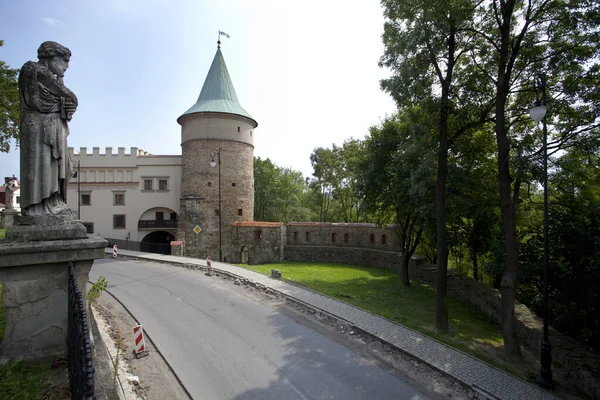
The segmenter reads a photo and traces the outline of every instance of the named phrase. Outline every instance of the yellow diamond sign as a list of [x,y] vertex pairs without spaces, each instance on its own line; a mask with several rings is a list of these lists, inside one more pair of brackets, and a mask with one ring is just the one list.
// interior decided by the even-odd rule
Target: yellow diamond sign
[[197,224],[193,229],[193,231],[197,234],[199,234],[201,232],[202,228],[200,228]]

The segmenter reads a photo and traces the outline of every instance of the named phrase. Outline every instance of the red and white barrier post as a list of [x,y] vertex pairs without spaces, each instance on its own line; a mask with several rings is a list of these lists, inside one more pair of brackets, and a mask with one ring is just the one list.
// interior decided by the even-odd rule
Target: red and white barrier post
[[113,245],[113,258],[116,258],[117,256],[117,245],[115,245],[117,244]]
[[134,340],[135,344],[135,354],[137,358],[139,358],[148,355],[148,350],[146,349],[142,325],[137,325],[133,327]]
[[211,261],[210,257],[207,257],[207,267],[208,271],[206,275],[212,275],[212,270]]

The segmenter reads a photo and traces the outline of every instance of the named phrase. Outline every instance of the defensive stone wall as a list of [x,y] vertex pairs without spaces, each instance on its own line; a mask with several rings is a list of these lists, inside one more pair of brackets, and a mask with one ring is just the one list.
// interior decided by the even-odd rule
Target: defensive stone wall
[[[561,364],[569,373],[568,379],[585,393],[593,398],[600,398],[600,356],[571,338],[550,327],[549,333],[552,350],[553,361]],[[448,293],[466,305],[477,311],[481,312],[500,324],[500,292],[468,276],[463,275],[454,270],[449,270],[447,281]],[[542,337],[543,321],[523,304],[515,303],[515,311],[517,334],[522,344],[528,348],[539,352]],[[409,276],[435,287],[436,271],[436,265],[427,264],[417,265],[413,263],[409,265]]]
[[285,245],[284,258],[287,261],[308,261],[313,262],[336,263],[364,266],[369,266],[399,272],[400,264],[399,252],[395,251],[388,251],[384,250],[355,247],[327,246],[290,245]]
[[286,228],[282,222],[234,222],[232,229],[232,245],[234,248],[229,252],[235,254],[234,262],[238,263],[253,264],[262,264],[266,263],[279,262],[283,260],[285,239],[286,235]]
[[384,251],[400,251],[400,245],[399,240],[394,233],[392,225],[380,227],[374,224],[360,223],[329,223],[291,222],[287,224],[287,245],[298,246],[324,246],[340,248],[361,248],[376,249]]

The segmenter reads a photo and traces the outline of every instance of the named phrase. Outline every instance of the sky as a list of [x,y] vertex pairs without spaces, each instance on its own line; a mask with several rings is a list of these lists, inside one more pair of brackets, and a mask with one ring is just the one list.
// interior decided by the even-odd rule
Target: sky
[[[218,31],[225,31],[231,38],[222,37],[221,49],[241,105],[257,122],[254,155],[263,159],[269,158],[278,166],[300,171],[306,176],[312,176],[310,155],[315,148],[339,145],[351,138],[363,139],[370,126],[378,124],[396,108],[390,96],[380,90],[379,81],[390,76],[390,72],[377,66],[384,49],[381,40],[384,21],[379,1],[310,0],[294,1],[270,0],[89,0],[0,0],[0,38],[5,43],[0,49],[0,58],[13,68],[20,68],[26,61],[37,61],[37,49],[42,42],[49,40],[57,41],[73,51],[69,68],[65,75],[65,83],[79,98],[79,107],[70,124],[69,146],[74,148],[111,147],[137,147],[154,154],[181,154],[181,129],[175,120],[195,103],[217,48]],[[0,153],[0,177],[19,175],[19,150],[12,147],[10,154]]]

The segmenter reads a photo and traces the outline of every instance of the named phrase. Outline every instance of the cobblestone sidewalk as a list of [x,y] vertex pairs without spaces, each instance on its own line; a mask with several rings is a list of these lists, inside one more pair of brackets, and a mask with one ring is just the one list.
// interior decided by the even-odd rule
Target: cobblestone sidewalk
[[[473,389],[481,397],[492,399],[522,400],[547,399],[556,399],[558,398],[534,385],[512,376],[473,357],[410,329],[356,307],[301,287],[248,270],[228,264],[212,261],[212,268],[216,271],[221,271],[272,289],[316,308],[345,320],[350,324],[396,347],[407,354],[450,376]],[[187,264],[206,266],[206,260],[123,250],[119,250],[119,255],[168,263]],[[112,249],[107,249],[107,253],[112,253]]]

